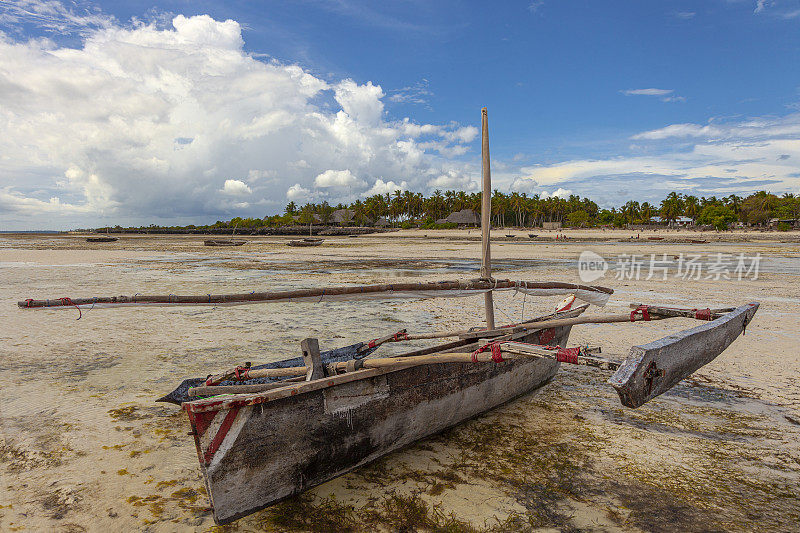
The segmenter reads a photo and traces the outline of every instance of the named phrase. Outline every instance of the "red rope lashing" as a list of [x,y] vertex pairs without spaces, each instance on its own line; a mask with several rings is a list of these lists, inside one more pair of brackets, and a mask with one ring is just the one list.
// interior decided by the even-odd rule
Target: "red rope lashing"
[[401,331],[394,334],[393,339],[396,342],[402,340],[408,340],[408,336],[407,332],[403,331]]
[[496,363],[500,363],[504,361],[502,357],[502,353],[501,351],[500,344],[495,342],[491,344],[491,349],[492,357],[491,355],[492,360]]
[[36,300],[33,299],[27,299],[25,300],[26,308],[30,308],[32,303]]
[[487,349],[491,348],[491,347],[493,343],[488,343],[476,349],[471,355],[471,358],[473,363],[477,363],[478,361],[478,357],[477,359],[478,354],[485,352]]
[[82,314],[80,307],[76,304],[69,298],[68,297],[64,297],[59,299],[60,302],[61,300],[62,305],[69,306],[74,306],[79,312],[79,316],[77,320],[81,320]]
[[698,310],[694,310],[695,312],[695,318],[699,320],[711,321],[712,319],[711,309],[707,308],[705,309]]
[[368,348],[375,348],[377,345],[377,339],[374,339],[368,342]]
[[241,381],[249,379],[249,367],[237,366],[234,371],[235,376],[237,381]]
[[640,306],[633,310],[630,315],[630,322],[634,322],[637,313],[640,313],[644,321],[651,321],[648,309],[648,306],[644,305],[640,305]]
[[567,363],[578,364],[578,356],[580,353],[580,347],[575,347],[573,348],[559,348],[556,354],[556,358],[558,362],[563,362]]

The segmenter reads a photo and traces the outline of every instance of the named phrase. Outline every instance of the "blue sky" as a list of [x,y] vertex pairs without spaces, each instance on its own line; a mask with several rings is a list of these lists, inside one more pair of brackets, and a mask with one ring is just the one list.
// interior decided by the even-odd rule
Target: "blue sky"
[[578,193],[609,207],[631,199],[656,201],[670,190],[701,195],[745,194],[761,189],[800,193],[800,0],[711,0],[703,2],[373,2],[352,1],[59,3],[49,0],[0,2],[0,43],[8,49],[0,57],[0,129],[15,139],[0,142],[0,224],[10,229],[29,228],[38,214],[49,213],[57,226],[163,221],[198,222],[240,214],[262,215],[281,210],[287,201],[349,201],[368,194],[404,188],[429,192],[437,188],[475,189],[479,172],[477,127],[482,105],[489,108],[494,180],[497,188],[544,195]]

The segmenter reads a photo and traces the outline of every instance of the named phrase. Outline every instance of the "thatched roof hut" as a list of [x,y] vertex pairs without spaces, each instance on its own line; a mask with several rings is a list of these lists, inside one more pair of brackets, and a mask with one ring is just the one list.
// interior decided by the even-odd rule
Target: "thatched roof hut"
[[450,223],[455,223],[461,226],[476,226],[480,225],[480,217],[477,212],[471,209],[464,209],[460,211],[452,213],[447,217],[436,222],[441,223],[445,222]]
[[380,227],[387,227],[391,225],[391,223],[385,218],[387,217],[379,217],[377,221],[374,224],[375,226]]
[[353,221],[354,215],[353,211],[349,209],[339,209],[332,212],[331,222],[335,224],[344,225]]

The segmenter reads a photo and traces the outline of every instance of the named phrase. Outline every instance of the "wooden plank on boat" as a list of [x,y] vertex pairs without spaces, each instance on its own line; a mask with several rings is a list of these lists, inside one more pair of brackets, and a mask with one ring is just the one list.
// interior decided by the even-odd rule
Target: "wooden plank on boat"
[[193,387],[188,390],[186,401],[199,398],[225,394],[246,394],[263,392],[272,389],[284,387],[292,383],[299,381],[305,381],[305,376],[298,376],[281,381],[272,383],[233,385],[199,386]]
[[759,307],[759,303],[751,303],[740,307],[712,321],[688,330],[683,331],[644,345],[632,347],[628,357],[609,381],[617,391],[623,404],[628,407],[636,408],[666,391],[698,369],[711,361],[721,353],[744,331]]
[[314,338],[306,338],[301,341],[301,347],[303,356],[304,364],[307,369],[305,378],[307,382],[325,377],[325,373],[320,353],[318,339]]
[[[205,386],[208,376],[203,377],[194,377],[185,379],[170,393],[156,400],[160,402],[166,402],[179,405],[184,402],[190,401],[194,395],[205,396],[224,393],[223,389],[218,389],[214,392],[198,393],[190,394],[193,389]],[[370,347],[364,342],[321,352],[323,363],[348,360],[357,357],[363,357],[375,351],[377,347]],[[238,386],[276,384],[282,387],[287,384],[283,381],[277,381],[280,377],[275,376],[266,378],[248,379],[244,381],[234,380],[224,380],[217,386]],[[248,372],[270,368],[278,370],[283,369],[304,365],[302,357],[298,357],[249,367]],[[267,387],[243,392],[257,392],[277,387]],[[289,376],[299,375],[288,371]],[[291,383],[292,378],[284,380]]]

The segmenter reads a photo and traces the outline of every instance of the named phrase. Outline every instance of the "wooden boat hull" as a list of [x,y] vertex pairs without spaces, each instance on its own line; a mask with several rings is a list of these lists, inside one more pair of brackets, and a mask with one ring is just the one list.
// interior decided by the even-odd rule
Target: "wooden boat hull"
[[205,240],[204,243],[205,246],[239,246],[243,245],[247,242],[243,240]]
[[623,405],[632,408],[639,407],[651,399],[662,394],[703,366],[712,361],[743,333],[759,308],[759,304],[755,302],[737,308],[712,321],[640,346],[632,347],[629,355],[612,377],[608,381],[617,391]]
[[309,247],[318,246],[322,244],[322,240],[311,241],[305,240],[292,240],[285,243],[289,246],[298,247]]
[[88,242],[104,243],[109,242],[114,242],[118,240],[118,238],[114,237],[87,237],[86,240]]
[[[404,446],[453,426],[536,389],[551,380],[560,364],[548,359],[518,359],[510,362],[421,365],[398,370],[378,369],[363,371],[369,378],[355,379],[357,372],[334,377],[331,381],[347,376],[350,381],[291,396],[255,403],[257,399],[235,402],[203,400],[183,404],[189,416],[215,520],[219,524],[225,524],[332,479]],[[563,327],[531,333],[522,339],[527,342],[565,345],[571,328]]]

